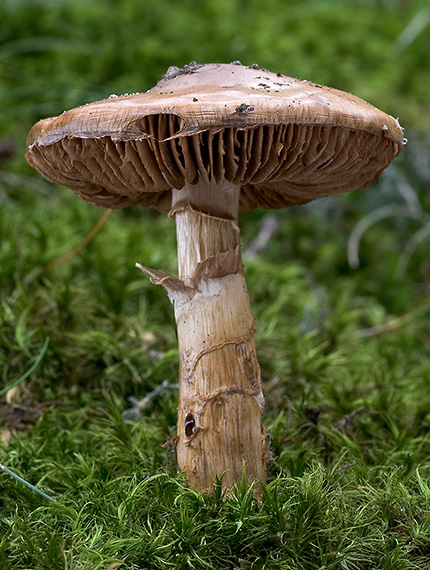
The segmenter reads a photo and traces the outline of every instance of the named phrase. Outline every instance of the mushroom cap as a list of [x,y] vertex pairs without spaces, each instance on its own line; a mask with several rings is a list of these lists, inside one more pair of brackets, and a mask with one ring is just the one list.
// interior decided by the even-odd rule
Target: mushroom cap
[[237,63],[197,65],[193,62],[182,69],[174,67],[148,92],[114,97],[68,110],[60,116],[41,120],[30,130],[26,160],[50,181],[65,185],[89,202],[109,208],[119,208],[137,204],[168,210],[171,202],[171,189],[201,181],[221,183],[224,179],[241,187],[240,209],[245,212],[257,207],[280,208],[305,203],[317,198],[370,186],[403,146],[403,132],[397,120],[349,93]]

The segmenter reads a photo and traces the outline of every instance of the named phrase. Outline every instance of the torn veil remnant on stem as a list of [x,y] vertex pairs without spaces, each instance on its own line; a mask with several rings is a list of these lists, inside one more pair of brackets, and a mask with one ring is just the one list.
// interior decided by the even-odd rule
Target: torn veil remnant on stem
[[[121,208],[133,205],[152,206],[169,214],[176,224],[179,274],[177,278],[158,269],[139,267],[165,288],[174,306],[178,335],[180,365],[178,418],[176,444],[179,468],[187,473],[189,484],[202,491],[211,488],[215,478],[224,473],[223,486],[226,491],[241,480],[245,464],[247,481],[265,481],[269,452],[261,419],[264,405],[254,339],[255,322],[251,312],[240,252],[238,213],[259,208],[284,208],[372,184],[403,147],[403,132],[396,120],[351,94],[238,63],[198,65],[194,62],[181,69],[172,66],[158,84],[145,93],[121,96],[83,106],[36,124],[28,135],[27,161],[51,181],[66,185],[86,201],[109,208]],[[261,496],[261,488],[256,485],[256,495]]]

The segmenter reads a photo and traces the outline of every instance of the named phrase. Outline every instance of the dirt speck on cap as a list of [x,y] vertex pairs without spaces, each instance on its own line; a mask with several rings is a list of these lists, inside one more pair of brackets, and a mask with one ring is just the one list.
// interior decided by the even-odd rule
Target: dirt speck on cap
[[247,105],[249,104],[243,103],[241,105],[235,108],[235,113],[240,114],[246,114],[254,110],[254,107]]

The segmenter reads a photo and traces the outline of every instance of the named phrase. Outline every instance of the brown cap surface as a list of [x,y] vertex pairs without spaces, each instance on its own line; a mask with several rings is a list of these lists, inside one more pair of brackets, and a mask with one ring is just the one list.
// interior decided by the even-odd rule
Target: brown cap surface
[[362,100],[348,93],[251,67],[234,64],[214,64],[198,65],[193,63],[181,69],[171,67],[162,80],[146,93],[118,96],[70,110],[57,117],[41,120],[30,130],[26,160],[50,181],[65,185],[89,202],[109,208],[119,208],[134,204],[153,205],[162,210],[170,209],[171,188],[182,188],[185,183],[225,179],[242,187],[240,207],[243,212],[259,207],[280,208],[307,202],[317,198],[369,186],[398,153],[403,145],[403,132],[396,120]]

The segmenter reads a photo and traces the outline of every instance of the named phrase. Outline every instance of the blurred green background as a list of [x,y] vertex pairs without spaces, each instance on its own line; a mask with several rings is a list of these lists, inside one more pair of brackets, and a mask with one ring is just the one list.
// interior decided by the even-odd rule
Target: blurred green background
[[[382,253],[401,253],[411,237],[420,229],[415,250],[421,251],[430,201],[428,191],[429,172],[430,86],[430,8],[426,0],[313,0],[305,1],[257,0],[177,1],[171,0],[86,0],[3,0],[0,6],[0,138],[2,142],[2,180],[21,207],[38,208],[44,199],[40,194],[54,192],[24,163],[25,137],[32,124],[42,117],[56,115],[71,107],[115,94],[143,91],[154,85],[170,65],[181,66],[193,60],[200,62],[227,62],[238,60],[245,64],[256,63],[271,70],[350,91],[401,120],[410,144],[382,178],[379,187],[332,201],[317,202],[315,206],[277,214],[280,219],[298,218],[295,225],[283,228],[286,233],[273,247],[273,256],[298,257],[324,267],[324,247],[315,258],[314,241],[328,244],[330,235],[346,243],[356,221],[379,207],[388,206],[393,210],[381,211],[382,228],[390,232],[379,238],[378,229],[372,234],[385,248]],[[244,238],[249,241],[255,232],[255,223],[264,213],[244,217]],[[344,251],[332,249],[330,255],[337,255],[337,271],[349,270]],[[381,278],[387,297],[386,283],[394,270],[381,263]],[[407,266],[427,272],[425,257]],[[36,264],[46,261],[47,243],[37,254]],[[8,263],[3,261],[2,276],[6,284],[11,272]],[[367,264],[365,239],[360,263]],[[302,235],[300,223],[308,226],[308,234]],[[85,209],[73,199],[72,204],[82,213]],[[85,212],[99,212],[95,207],[86,207]],[[72,199],[62,189],[62,200]],[[20,277],[32,269],[27,264]],[[52,238],[52,231],[45,236],[48,243]],[[414,274],[422,286],[423,276]],[[22,176],[31,177],[24,184]]]

